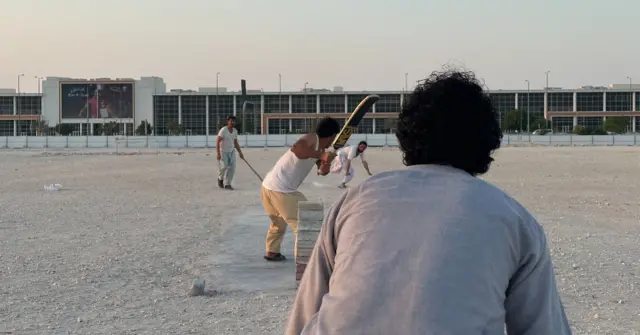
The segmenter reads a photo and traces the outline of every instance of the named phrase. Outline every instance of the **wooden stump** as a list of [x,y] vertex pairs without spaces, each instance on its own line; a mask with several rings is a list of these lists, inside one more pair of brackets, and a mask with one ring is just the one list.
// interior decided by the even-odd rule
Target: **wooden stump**
[[296,282],[297,286],[303,275],[310,256],[316,243],[324,217],[323,203],[306,201],[298,203],[298,229],[295,244]]

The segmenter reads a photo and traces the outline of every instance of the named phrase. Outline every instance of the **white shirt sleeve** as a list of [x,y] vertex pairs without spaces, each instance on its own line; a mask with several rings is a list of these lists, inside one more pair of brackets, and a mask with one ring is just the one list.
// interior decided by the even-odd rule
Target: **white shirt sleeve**
[[352,161],[356,158],[356,154],[357,150],[355,147],[351,146],[349,149],[347,158]]
[[224,140],[224,134],[225,136],[224,130],[225,132],[225,127],[224,127],[222,128],[221,128],[218,134],[218,136],[223,138]]
[[237,140],[238,136],[238,132],[236,128],[233,129],[232,138],[233,140]]

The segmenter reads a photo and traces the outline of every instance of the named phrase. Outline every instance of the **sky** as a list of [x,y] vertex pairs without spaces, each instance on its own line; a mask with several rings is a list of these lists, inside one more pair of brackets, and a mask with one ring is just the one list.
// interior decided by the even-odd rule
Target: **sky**
[[483,80],[488,89],[526,89],[528,79],[533,90],[545,87],[545,71],[549,71],[549,86],[571,88],[587,85],[627,84],[629,76],[640,85],[640,44],[637,15],[640,11],[640,0],[438,0],[315,0],[0,0],[0,88],[17,88],[17,74],[25,74],[20,83],[22,92],[36,92],[38,75],[81,78],[160,76],[172,88],[193,89],[216,86],[216,73],[220,71],[219,86],[238,91],[241,79],[247,79],[247,89],[280,90],[279,74],[283,91],[300,90],[307,81],[310,88],[331,88],[341,85],[346,90],[402,90],[406,83],[410,90],[418,80],[447,65],[473,71]]

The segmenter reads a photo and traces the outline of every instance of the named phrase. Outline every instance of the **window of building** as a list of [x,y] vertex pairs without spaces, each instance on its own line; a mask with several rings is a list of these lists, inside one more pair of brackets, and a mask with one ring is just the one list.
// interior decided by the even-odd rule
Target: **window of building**
[[599,112],[603,111],[603,92],[578,92],[576,98],[577,112]]
[[247,95],[245,100],[252,103],[247,105],[245,112],[242,107],[244,102],[242,96],[236,96],[236,127],[241,134],[261,134],[261,95]]
[[501,127],[506,113],[513,111],[517,108],[515,106],[516,98],[515,99],[516,93],[491,93],[490,97],[492,100],[494,108],[494,112],[496,113],[499,120]]
[[348,104],[347,107],[347,111],[348,113],[352,113],[358,105],[367,95],[365,94],[350,94],[348,95],[347,96],[347,100]]
[[292,113],[317,113],[317,107],[316,103],[317,99],[317,94],[298,94],[296,95],[292,95]]
[[375,105],[376,113],[399,113],[401,109],[400,101],[401,97],[401,94],[381,94],[379,99]]
[[[12,96],[0,96],[0,115],[13,115],[14,113],[13,105],[14,103],[14,97]],[[13,128],[11,132],[13,135]]]
[[606,92],[606,111],[618,112],[627,111],[631,111],[632,107],[632,99],[633,97],[631,92]]
[[320,113],[345,113],[345,95],[320,95]]
[[206,96],[200,95],[181,95],[181,123],[184,129],[186,135],[206,135]]
[[373,119],[364,117],[366,118],[362,119],[360,123],[357,128],[357,133],[364,134],[369,134],[373,133]]
[[18,96],[16,100],[17,114],[20,115],[41,115],[41,96]]
[[0,120],[0,136],[13,136],[14,134],[14,121],[10,120]]
[[518,109],[523,112],[523,116],[526,117],[527,111],[529,112],[530,122],[535,122],[534,120],[544,119],[544,93],[528,93],[518,93]]
[[549,92],[548,95],[548,111],[553,112],[573,112],[573,93],[553,93]]
[[603,117],[578,117],[577,120],[577,124],[583,126],[588,129],[601,129],[603,126]]
[[573,117],[553,117],[551,122],[553,131],[555,133],[563,133],[567,134],[572,132],[573,130]]
[[210,129],[209,131],[210,135],[217,135],[220,129],[227,124],[227,117],[233,115],[233,107],[234,95],[212,95],[207,98],[209,98],[209,125]]
[[178,95],[156,95],[153,100],[154,118],[154,135],[164,136],[169,135],[169,132],[167,126],[169,122],[179,123],[179,116]]
[[264,113],[289,113],[289,95],[265,95],[264,100],[265,106]]
[[381,134],[385,133],[387,134],[394,133],[396,129],[397,120],[399,119],[395,118],[378,118],[375,125],[376,127],[376,133]]
[[273,119],[269,118],[268,121],[268,134],[285,134],[289,133],[289,120],[291,119],[285,119],[281,118],[277,119]]

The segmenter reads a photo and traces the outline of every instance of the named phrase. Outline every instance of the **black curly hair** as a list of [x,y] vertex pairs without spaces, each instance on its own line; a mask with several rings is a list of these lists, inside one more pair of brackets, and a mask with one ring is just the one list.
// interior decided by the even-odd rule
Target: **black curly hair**
[[445,70],[441,72],[434,72],[416,87],[409,99],[404,102],[399,117],[396,133],[403,155],[404,164],[408,166],[423,164],[435,164],[451,166],[465,171],[474,176],[486,173],[493,159],[491,155],[501,145],[502,133],[490,97],[484,90],[474,73],[465,71]]

